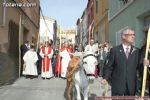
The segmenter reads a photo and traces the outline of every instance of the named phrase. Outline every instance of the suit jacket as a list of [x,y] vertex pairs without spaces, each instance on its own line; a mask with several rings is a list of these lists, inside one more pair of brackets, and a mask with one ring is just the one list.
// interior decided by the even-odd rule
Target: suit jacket
[[29,50],[28,47],[24,44],[22,45],[21,46],[21,53],[22,57],[23,57],[25,53]]
[[136,77],[139,59],[139,50],[133,46],[131,46],[130,52],[128,58],[129,59],[127,59],[122,45],[118,45],[120,46],[117,46],[111,49],[108,63],[106,65],[104,68],[104,71],[103,78],[107,80],[112,79],[110,80],[111,82],[112,88],[112,92],[120,94],[124,94],[126,90],[126,88],[127,86],[130,94],[130,95],[134,95],[135,94],[136,84]]

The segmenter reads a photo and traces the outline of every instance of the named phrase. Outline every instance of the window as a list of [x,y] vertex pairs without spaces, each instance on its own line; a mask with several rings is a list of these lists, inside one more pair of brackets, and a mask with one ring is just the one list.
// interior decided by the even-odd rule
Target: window
[[122,4],[124,5],[133,0],[118,0],[121,1]]
[[2,15],[1,17],[0,15],[0,24],[1,26],[3,24],[3,12],[4,8],[2,4],[3,4],[3,0],[0,0],[0,5],[1,3],[0,8],[0,14],[1,16]]
[[105,31],[105,27],[103,26],[102,25],[99,29],[98,38],[101,39],[97,41],[103,43],[105,42],[105,37],[106,39],[105,35],[106,35]]
[[121,0],[123,1],[123,5],[124,4],[128,3],[129,0]]
[[98,32],[99,31],[95,32],[94,37],[95,42],[98,41]]
[[98,0],[96,0],[96,13],[98,13]]
[[19,25],[15,24],[15,21],[14,23],[11,19],[11,21],[9,21],[8,32],[8,44],[9,42],[8,51],[9,53],[15,55],[13,56],[18,57],[19,53],[18,54],[19,46],[18,44],[19,40],[19,34],[18,36],[19,30]]
[[36,44],[35,43],[36,41],[35,37],[32,36],[32,43]]
[[110,10],[108,8],[108,20],[110,20]]
[[123,31],[119,30],[120,31],[116,32],[116,45],[122,44],[121,43],[121,32]]
[[106,39],[105,41],[105,31],[103,29],[102,34],[101,42],[104,43],[105,43]]
[[0,25],[5,25],[5,21],[6,11],[6,7],[4,7],[3,3],[6,3],[6,0],[0,0],[0,5],[1,3],[0,8],[0,16],[1,14],[0,19]]
[[146,38],[147,36],[148,30],[150,26],[150,15],[144,18],[144,27],[145,25],[144,30],[146,34]]
[[149,27],[150,25],[150,15],[144,18],[144,23],[146,27]]

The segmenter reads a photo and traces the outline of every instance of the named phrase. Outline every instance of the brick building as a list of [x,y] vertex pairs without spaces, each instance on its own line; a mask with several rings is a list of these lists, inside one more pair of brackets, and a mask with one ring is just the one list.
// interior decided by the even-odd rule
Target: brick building
[[[36,43],[39,31],[39,27],[40,11],[39,0],[0,0],[0,42],[0,57],[1,55],[0,62],[0,85],[1,85],[12,82],[18,77],[19,67],[19,50],[20,44],[23,44],[23,42],[28,40],[31,43]],[[19,29],[21,34],[19,36]],[[18,23],[22,22],[21,23],[21,24]],[[18,27],[21,26],[21,28]]]

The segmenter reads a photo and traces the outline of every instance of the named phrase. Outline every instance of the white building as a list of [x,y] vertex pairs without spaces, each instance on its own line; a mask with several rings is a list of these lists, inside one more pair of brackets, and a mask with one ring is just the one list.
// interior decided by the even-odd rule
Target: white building
[[40,34],[40,42],[42,42],[42,43],[48,40],[54,40],[54,38],[56,34],[56,28],[57,24],[56,26],[56,20],[53,19],[48,17],[43,17],[45,18],[41,17],[40,20],[40,32],[39,30]]
[[75,40],[76,30],[75,28],[69,28],[64,30],[63,30],[61,34],[62,43],[64,43],[67,39],[71,44],[75,44]]
[[88,41],[87,37],[88,39],[88,27],[87,29],[88,25],[88,18],[87,9],[85,9],[81,17],[81,18],[78,19],[76,25],[77,25],[77,29],[76,40],[76,44],[82,44],[83,46],[87,46],[86,45]]

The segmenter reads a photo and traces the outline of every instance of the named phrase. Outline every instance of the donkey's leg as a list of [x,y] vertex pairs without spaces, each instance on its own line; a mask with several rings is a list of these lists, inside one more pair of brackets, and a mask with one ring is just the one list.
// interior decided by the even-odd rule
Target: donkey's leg
[[90,83],[87,88],[88,90],[88,96],[91,96],[91,87],[90,89],[91,85]]
[[83,92],[84,100],[88,100],[89,87],[89,86],[86,88],[85,89]]
[[76,94],[75,85],[72,90],[72,100],[75,100],[76,96]]
[[68,100],[71,100],[71,84],[69,84],[67,91],[67,96]]
[[80,89],[79,85],[77,84],[75,84],[77,95],[77,100],[81,100]]

